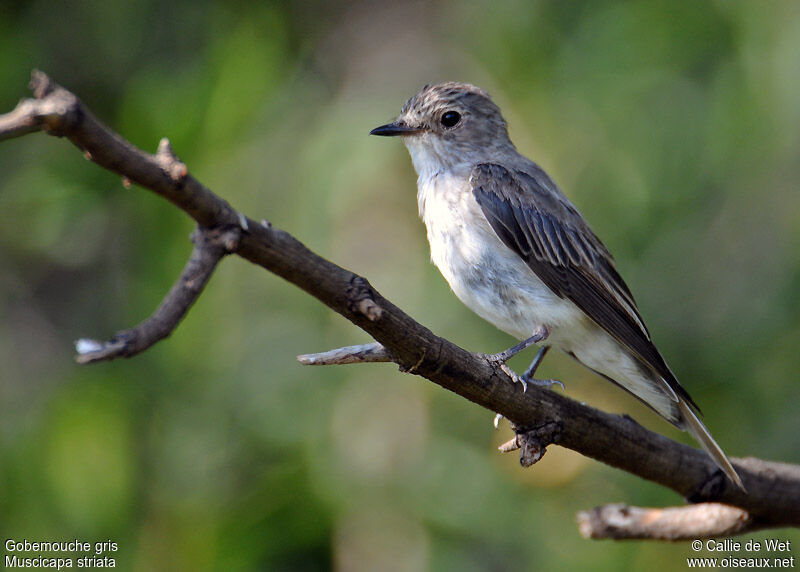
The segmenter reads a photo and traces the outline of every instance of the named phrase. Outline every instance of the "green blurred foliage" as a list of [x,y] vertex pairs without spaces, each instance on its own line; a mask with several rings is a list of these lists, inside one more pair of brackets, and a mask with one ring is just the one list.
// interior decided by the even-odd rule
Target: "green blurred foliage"
[[[789,1],[488,2],[475,0],[384,4],[337,2],[94,1],[79,3],[26,0],[0,6],[0,110],[10,110],[22,96],[31,68],[41,68],[74,92],[125,138],[150,151],[165,135],[196,177],[248,215],[285,229],[325,257],[368,277],[380,291],[433,330],[474,351],[497,351],[512,342],[463,308],[429,262],[423,227],[416,218],[414,171],[400,142],[369,139],[368,130],[390,118],[424,82],[467,80],[490,90],[505,112],[516,145],[554,175],[614,253],[664,354],[705,412],[707,423],[729,454],[800,462],[797,373],[800,369],[800,73],[800,3]],[[191,313],[171,337],[135,359],[78,368],[71,360],[71,342],[81,336],[106,337],[151,313],[190,253],[191,222],[176,208],[92,165],[64,141],[35,134],[0,145],[0,535],[3,539],[116,541],[118,567],[127,570],[446,570],[681,569],[692,552],[687,544],[591,542],[578,537],[574,513],[608,501],[657,506],[681,503],[672,493],[556,447],[529,471],[494,450],[510,433],[491,429],[491,413],[385,364],[315,369],[297,365],[295,355],[369,340],[365,334],[300,291],[239,259],[225,260]],[[542,373],[565,381],[568,395],[609,411],[624,412],[674,438],[689,440],[618,390],[560,356],[551,356]],[[755,534],[800,542],[796,530]]]

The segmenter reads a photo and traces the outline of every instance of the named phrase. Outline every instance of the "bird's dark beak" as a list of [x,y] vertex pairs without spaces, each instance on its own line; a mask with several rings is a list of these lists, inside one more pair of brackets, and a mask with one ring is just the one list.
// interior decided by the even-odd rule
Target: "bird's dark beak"
[[421,132],[422,128],[411,127],[399,122],[395,122],[377,127],[370,131],[370,135],[387,136],[395,136],[410,135]]

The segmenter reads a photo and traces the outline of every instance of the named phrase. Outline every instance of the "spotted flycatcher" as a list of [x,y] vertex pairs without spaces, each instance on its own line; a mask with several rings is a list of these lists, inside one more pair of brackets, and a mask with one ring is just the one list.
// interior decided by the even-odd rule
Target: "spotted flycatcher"
[[550,384],[554,381],[533,379],[537,367],[551,346],[560,349],[594,372],[624,388],[676,426],[690,432],[733,483],[744,490],[741,479],[697,415],[698,407],[676,378],[653,342],[628,288],[620,276],[611,255],[574,206],[541,167],[518,153],[508,136],[506,123],[499,109],[484,91],[470,84],[446,83],[427,87],[407,101],[396,121],[371,130],[373,135],[400,136],[407,147],[418,176],[418,211],[426,226],[432,259],[460,300],[480,316],[523,342],[488,358],[503,365],[511,356],[537,342],[541,349],[524,375],[512,377],[527,387],[527,383]]

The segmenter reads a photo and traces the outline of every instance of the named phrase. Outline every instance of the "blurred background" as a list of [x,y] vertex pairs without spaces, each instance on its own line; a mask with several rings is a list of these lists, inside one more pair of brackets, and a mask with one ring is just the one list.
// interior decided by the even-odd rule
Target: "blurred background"
[[[10,111],[27,92],[30,69],[39,67],[76,94],[119,134],[150,152],[165,135],[196,177],[253,219],[266,218],[320,254],[368,278],[379,291],[432,330],[472,351],[497,352],[513,341],[462,306],[430,262],[424,227],[417,217],[415,175],[402,142],[368,137],[368,130],[391,119],[426,82],[464,80],[488,89],[505,113],[513,142],[554,176],[614,254],[663,354],[704,411],[707,424],[728,454],[800,463],[800,73],[800,4],[796,2],[595,1],[260,2],[120,0],[73,3],[5,0],[0,8],[0,111]],[[191,221],[173,206],[87,162],[68,142],[38,134],[0,144],[0,537],[21,540],[113,540],[118,569],[138,570],[668,570],[684,567],[690,543],[587,541],[576,531],[575,512],[614,501],[654,507],[682,503],[676,494],[555,446],[530,470],[495,447],[512,436],[506,425],[494,431],[491,413],[389,364],[311,368],[298,365],[295,355],[370,341],[367,335],[296,288],[234,256],[224,261],[197,304],[173,336],[134,359],[83,367],[73,364],[73,341],[80,337],[107,338],[149,316],[178,275],[190,251]],[[688,443],[688,438],[616,388],[560,355],[550,354],[540,373],[565,381],[567,395],[608,411],[627,413],[654,430]],[[800,544],[798,531],[780,530],[755,535]],[[521,370],[534,355],[530,350],[511,364]]]

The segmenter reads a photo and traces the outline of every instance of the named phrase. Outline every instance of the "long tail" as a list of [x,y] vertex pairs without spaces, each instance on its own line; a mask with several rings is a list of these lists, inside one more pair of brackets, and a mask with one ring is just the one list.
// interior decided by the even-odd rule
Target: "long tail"
[[678,407],[680,411],[687,431],[700,443],[703,448],[711,457],[716,464],[739,489],[746,493],[747,492],[741,479],[720,447],[716,442],[707,429],[692,410],[685,400],[679,398],[678,403]]

